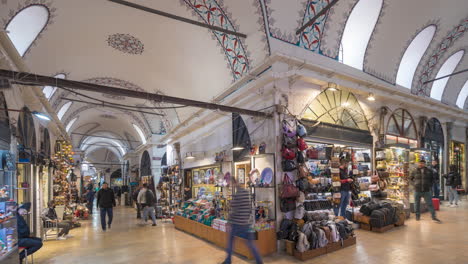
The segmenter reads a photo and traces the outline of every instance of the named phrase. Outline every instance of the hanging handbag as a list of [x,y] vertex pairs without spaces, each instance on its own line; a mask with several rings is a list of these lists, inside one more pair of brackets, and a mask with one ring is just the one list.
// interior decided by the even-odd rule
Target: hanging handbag
[[307,136],[307,131],[305,127],[305,126],[300,123],[297,124],[296,133],[297,131],[297,136],[298,136],[302,138]]
[[309,159],[313,159],[317,160],[318,158],[318,150],[314,148],[309,148],[306,152],[306,154]]
[[295,160],[286,160],[282,161],[282,163],[283,171],[288,172],[293,171],[297,169],[297,167],[294,161]]
[[303,164],[305,163],[305,159],[304,154],[302,151],[298,151],[296,155],[297,156],[297,160],[298,164]]
[[361,153],[363,154],[364,162],[371,162],[371,159],[369,154],[367,153]]
[[283,159],[290,160],[294,160],[296,157],[296,152],[291,149],[285,147],[285,148],[282,149],[282,155]]
[[369,191],[375,192],[379,191],[379,185],[377,184],[372,184],[370,185],[369,186]]
[[301,167],[300,165],[298,169],[299,173],[299,177],[304,178],[306,178],[309,174],[309,172],[306,166],[305,165],[301,165]]
[[286,213],[292,211],[296,209],[296,200],[294,199],[281,199],[280,204],[280,208],[281,212]]
[[296,138],[292,137],[289,137],[285,135],[283,135],[283,144],[285,147],[293,149],[294,148],[298,145],[297,144]]
[[371,181],[372,183],[376,183],[380,180],[379,175],[374,175],[372,176],[371,177]]
[[293,198],[295,199],[299,194],[299,189],[295,186],[294,185],[291,178],[288,174],[289,173],[285,173],[284,175],[282,188],[280,196],[280,198],[284,199],[289,198]]
[[306,142],[303,138],[299,138],[297,141],[297,148],[301,151],[303,151],[307,149],[308,147],[308,146]]

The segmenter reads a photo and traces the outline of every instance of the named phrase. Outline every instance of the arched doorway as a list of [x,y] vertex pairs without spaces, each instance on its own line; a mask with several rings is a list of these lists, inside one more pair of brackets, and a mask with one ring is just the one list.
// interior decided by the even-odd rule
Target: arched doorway
[[439,179],[440,187],[439,185],[440,195],[437,195],[438,191],[435,195],[436,196],[444,195],[444,191],[443,184],[444,180],[442,176],[442,172],[444,171],[444,159],[443,161],[444,155],[443,156],[444,148],[444,134],[442,126],[439,120],[435,118],[431,118],[426,122],[424,133],[421,139],[421,145],[426,149],[430,150],[432,154],[432,160],[438,161],[438,173],[437,178]]

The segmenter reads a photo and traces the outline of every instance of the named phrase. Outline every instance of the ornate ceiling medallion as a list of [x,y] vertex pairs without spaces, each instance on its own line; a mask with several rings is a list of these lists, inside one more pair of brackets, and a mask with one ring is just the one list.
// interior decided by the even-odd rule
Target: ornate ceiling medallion
[[144,44],[138,39],[128,34],[124,34],[116,33],[118,34],[109,35],[107,41],[108,45],[122,52],[130,54],[137,55],[142,54],[144,50]]

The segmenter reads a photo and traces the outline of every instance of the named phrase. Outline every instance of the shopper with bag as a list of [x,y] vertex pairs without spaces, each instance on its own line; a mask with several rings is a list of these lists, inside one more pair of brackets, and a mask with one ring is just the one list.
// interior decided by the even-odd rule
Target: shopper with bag
[[443,176],[446,180],[446,188],[448,193],[449,199],[450,204],[449,207],[457,207],[458,205],[459,198],[457,190],[457,186],[461,185],[461,177],[459,173],[458,172],[458,167],[455,165],[450,165],[448,174]]
[[432,218],[435,222],[442,223],[436,216],[435,210],[432,201],[432,188],[434,179],[432,170],[426,167],[426,161],[423,159],[421,159],[418,164],[418,168],[412,171],[409,179],[414,186],[415,209],[416,219],[418,222],[420,219],[420,208],[421,198],[424,197],[425,202],[428,207],[429,211],[431,212]]
[[238,184],[235,178],[231,178],[231,182],[236,188],[235,194],[233,194],[231,202],[231,212],[229,217],[229,221],[231,229],[228,239],[227,256],[223,264],[230,264],[233,250],[235,236],[247,238],[247,244],[250,250],[254,256],[257,264],[263,263],[261,256],[253,241],[253,233],[249,232],[250,225],[253,218],[252,211],[252,203],[249,191],[242,187],[242,185]]

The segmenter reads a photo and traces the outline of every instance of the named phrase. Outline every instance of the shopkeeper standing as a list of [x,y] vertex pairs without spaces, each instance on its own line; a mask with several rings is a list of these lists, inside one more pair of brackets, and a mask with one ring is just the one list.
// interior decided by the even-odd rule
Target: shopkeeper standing
[[345,159],[341,159],[339,168],[340,172],[341,187],[340,188],[341,198],[339,207],[334,207],[334,212],[336,216],[341,216],[345,217],[346,213],[346,209],[349,204],[350,198],[351,184],[353,181],[348,170],[349,163],[350,162]]

